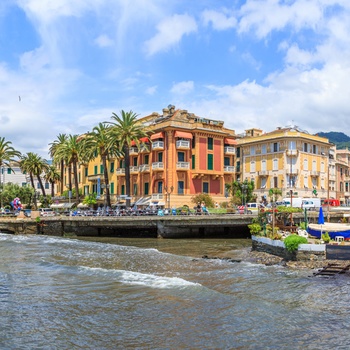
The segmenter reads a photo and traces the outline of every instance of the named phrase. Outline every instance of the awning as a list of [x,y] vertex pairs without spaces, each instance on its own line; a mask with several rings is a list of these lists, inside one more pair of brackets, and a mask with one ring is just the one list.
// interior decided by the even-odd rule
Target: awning
[[177,137],[191,139],[193,138],[193,135],[191,133],[187,132],[179,131],[175,131],[175,135],[173,136]]
[[131,145],[130,143],[131,146],[136,146],[136,142],[135,141],[131,141]]
[[224,144],[233,145],[237,145],[237,141],[233,139],[231,139],[225,138],[224,140]]
[[164,138],[163,132],[159,132],[157,133],[156,133],[152,135],[151,135],[150,139],[152,140],[160,138]]
[[51,203],[50,208],[55,209],[68,209],[72,208],[75,204],[74,202],[72,203],[64,203],[52,204]]
[[144,143],[149,142],[149,138],[147,137],[142,137],[144,138],[140,138],[139,141]]

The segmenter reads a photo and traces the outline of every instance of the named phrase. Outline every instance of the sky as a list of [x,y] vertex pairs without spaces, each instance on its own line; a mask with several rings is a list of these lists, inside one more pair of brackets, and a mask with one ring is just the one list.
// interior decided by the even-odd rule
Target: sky
[[111,121],[112,112],[120,115],[120,110],[136,112],[140,117],[159,112],[170,104],[205,118],[224,121],[224,125],[239,134],[250,128],[259,128],[266,132],[285,126],[296,126],[310,133],[337,131],[350,135],[348,118],[350,114],[350,0],[22,0],[0,0],[0,136],[11,142],[13,147],[23,153],[34,152],[49,160],[49,144],[55,141],[59,134],[83,134],[102,122]]

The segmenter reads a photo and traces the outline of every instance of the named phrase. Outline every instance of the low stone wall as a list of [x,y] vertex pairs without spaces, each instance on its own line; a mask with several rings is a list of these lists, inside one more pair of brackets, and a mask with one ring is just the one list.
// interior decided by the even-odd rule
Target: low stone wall
[[325,251],[325,244],[300,244],[298,250],[294,252],[289,252],[285,247],[284,243],[278,240],[274,240],[264,237],[252,236],[252,250],[254,250],[274,255],[281,257],[286,260],[302,261],[313,260],[325,260],[326,256]]

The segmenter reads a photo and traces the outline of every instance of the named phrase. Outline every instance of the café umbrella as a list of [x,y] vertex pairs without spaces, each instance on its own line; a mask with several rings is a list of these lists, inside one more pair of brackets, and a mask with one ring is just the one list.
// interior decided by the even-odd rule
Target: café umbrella
[[324,225],[325,221],[324,220],[324,216],[322,206],[321,206],[319,210],[318,223],[320,226],[321,224],[321,228],[320,239],[322,239],[322,225]]

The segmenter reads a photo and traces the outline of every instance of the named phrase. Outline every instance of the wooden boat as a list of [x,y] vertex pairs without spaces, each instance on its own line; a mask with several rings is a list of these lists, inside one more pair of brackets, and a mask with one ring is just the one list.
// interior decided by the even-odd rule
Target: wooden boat
[[321,238],[321,235],[327,232],[328,232],[329,235],[331,239],[336,240],[337,235],[338,237],[340,236],[344,237],[344,240],[350,240],[350,224],[338,223],[326,223],[322,224],[309,224],[308,227],[307,232],[312,236],[313,236],[317,238]]

